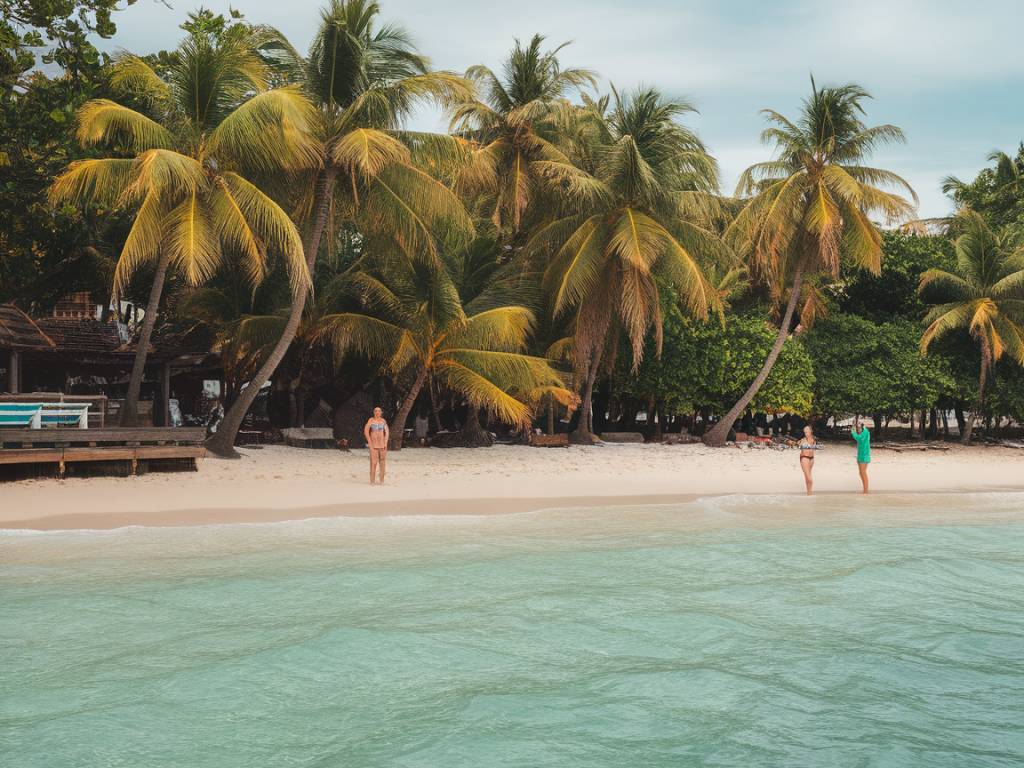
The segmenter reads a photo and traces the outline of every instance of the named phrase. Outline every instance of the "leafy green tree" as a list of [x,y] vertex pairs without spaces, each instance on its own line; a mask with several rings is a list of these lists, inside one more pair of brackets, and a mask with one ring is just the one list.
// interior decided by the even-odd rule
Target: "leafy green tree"
[[955,272],[938,269],[929,270],[921,276],[921,290],[939,301],[924,318],[928,325],[920,341],[921,353],[926,353],[935,340],[950,333],[966,331],[977,341],[981,353],[976,405],[963,433],[962,442],[969,445],[975,418],[983,412],[987,377],[995,364],[1005,355],[1024,364],[1024,249],[1016,232],[994,233],[980,213],[964,209],[958,215],[956,224],[960,233],[956,241],[957,266]]
[[281,255],[288,266],[296,295],[308,291],[309,277],[297,228],[279,205],[246,177],[247,170],[284,171],[316,162],[317,148],[310,136],[311,106],[295,88],[266,89],[267,68],[254,53],[260,32],[240,24],[224,34],[192,34],[184,40],[165,80],[145,60],[126,54],[113,66],[112,85],[148,106],[148,115],[108,99],[92,99],[78,110],[77,140],[84,146],[106,147],[112,156],[78,161],[54,182],[50,198],[55,205],[101,204],[133,210],[133,223],[117,262],[114,277],[115,296],[143,264],[156,266],[121,419],[122,425],[133,425],[146,359],[168,269],[178,271],[191,286],[212,278],[228,254],[239,256],[251,284],[262,282],[268,267],[268,253]]
[[670,286],[690,315],[702,318],[719,305],[719,295],[704,275],[700,260],[723,253],[717,237],[706,225],[700,203],[717,189],[717,166],[695,133],[678,123],[676,118],[693,110],[687,103],[666,101],[655,90],[641,90],[621,99],[616,92],[613,108],[605,115],[592,108],[588,113],[598,127],[593,155],[599,158],[592,198],[581,212],[556,219],[539,230],[530,241],[529,250],[548,256],[543,282],[552,299],[553,315],[573,317],[575,368],[581,384],[581,418],[572,438],[578,442],[592,442],[591,406],[594,386],[610,335],[623,332],[631,348],[634,369],[643,359],[645,338],[653,328],[658,353],[662,334],[662,315],[658,279]]
[[99,72],[75,86],[65,77],[50,78],[38,72],[24,81],[25,89],[0,102],[0,219],[5,223],[0,229],[0,301],[17,301],[28,309],[46,311],[63,296],[73,291],[90,290],[99,303],[108,302],[113,266],[110,250],[104,242],[109,234],[105,223],[112,219],[101,205],[52,210],[46,197],[51,183],[70,163],[89,154],[74,139],[74,115],[76,108],[101,87]]
[[[24,75],[38,63],[36,53],[42,49],[39,59],[45,64],[55,64],[61,68],[72,82],[77,84],[81,76],[100,65],[102,58],[90,39],[93,35],[108,39],[117,31],[112,18],[113,12],[121,7],[117,0],[0,0],[0,99],[8,99],[13,96],[16,86],[25,86]],[[132,5],[136,0],[127,0],[124,5]]]
[[[710,392],[708,399],[715,412],[722,412],[730,402],[734,402],[753,372],[757,370],[773,343],[775,334],[762,315],[742,315],[727,319],[725,332],[722,369],[715,392]],[[772,413],[792,413],[804,416],[811,415],[813,407],[812,399],[815,374],[812,362],[800,338],[790,338],[783,346],[778,358],[778,372],[773,371],[749,405],[756,411]]]
[[897,319],[920,322],[929,308],[922,300],[918,288],[921,274],[932,268],[952,269],[955,263],[952,240],[943,235],[921,235],[897,231],[886,231],[882,233],[883,256],[880,273],[875,274],[870,271],[849,266],[845,267],[839,280],[832,282],[826,289],[826,293],[834,299],[840,311],[860,316],[876,322],[884,322]]
[[[108,0],[0,0],[0,219],[5,223],[0,229],[0,301],[16,300],[27,308],[45,311],[70,291],[90,290],[99,303],[107,303],[113,261],[104,241],[111,235],[104,223],[106,212],[93,206],[53,213],[46,200],[51,181],[72,161],[89,155],[74,140],[74,113],[88,99],[103,93],[106,57],[99,54],[93,44],[96,36],[108,38],[115,32],[111,14],[116,5]],[[48,65],[46,75],[35,66],[41,62]]]
[[[751,371],[757,370],[775,336],[764,317],[748,313],[727,315],[724,322],[700,321],[684,315],[676,302],[663,303],[664,327],[661,356],[654,355],[654,339],[648,340],[648,351],[635,373],[625,361],[617,365],[616,390],[640,399],[657,401],[667,412],[684,413],[706,409],[720,413],[742,392]],[[751,405],[754,410],[775,413],[789,412],[804,415],[811,414],[815,375],[811,360],[800,339],[789,339],[780,354],[779,361]]]
[[1005,358],[994,366],[991,388],[986,398],[987,414],[998,417],[1005,416],[1011,418],[1019,424],[1024,423],[1024,366],[1012,360]]
[[787,338],[806,277],[824,274],[836,277],[844,261],[878,273],[882,257],[881,236],[870,216],[880,215],[890,222],[909,216],[914,208],[906,199],[882,187],[899,187],[914,195],[907,182],[891,171],[863,165],[876,145],[904,139],[901,130],[893,125],[866,126],[862,120],[867,92],[855,85],[819,88],[812,81],[812,91],[795,123],[773,110],[764,111],[771,126],[762,133],[762,140],[776,145],[777,158],[749,167],[740,178],[737,196],[753,195],[730,225],[725,235],[736,251],[749,260],[753,273],[768,283],[775,298],[788,297],[775,342],[753,382],[715,428],[703,437],[707,445],[722,446],[737,417],[745,410],[767,378]]
[[921,357],[918,345],[920,329],[917,323],[901,319],[879,324],[855,315],[836,313],[820,321],[802,337],[813,362],[815,373],[815,410],[819,415],[842,417],[864,414],[898,414],[933,408],[953,387],[953,379],[944,359],[940,357]]
[[[424,168],[448,170],[466,153],[451,137],[406,131],[402,126],[416,104],[427,98],[446,104],[469,95],[466,82],[450,73],[431,71],[428,60],[416,51],[405,32],[395,25],[378,25],[379,5],[369,0],[333,0],[321,11],[321,23],[307,57],[300,56],[282,37],[265,42],[264,53],[288,79],[299,84],[316,108],[315,122],[308,135],[319,145],[319,158],[304,169],[299,216],[307,225],[304,247],[307,270],[313,274],[324,234],[329,245],[342,225],[350,225],[366,237],[388,237],[399,252],[436,257],[435,233],[440,226],[460,228],[467,237],[473,226],[457,196]],[[284,358],[303,321],[306,297],[303,293],[293,300],[282,334],[206,446],[217,455],[233,455],[236,433],[259,391]]]

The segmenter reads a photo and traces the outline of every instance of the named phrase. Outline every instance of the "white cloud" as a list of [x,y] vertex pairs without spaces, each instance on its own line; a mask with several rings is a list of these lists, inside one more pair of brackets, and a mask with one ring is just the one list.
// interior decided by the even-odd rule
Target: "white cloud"
[[[1018,41],[1022,13],[1017,0],[976,0],[972,3],[916,0],[869,0],[823,3],[818,0],[747,0],[674,2],[670,0],[521,0],[513,5],[451,0],[382,0],[383,18],[403,24],[438,67],[461,71],[474,62],[497,66],[515,39],[543,33],[552,45],[573,40],[561,56],[564,66],[588,66],[625,89],[643,83],[658,87],[669,96],[692,96],[702,113],[689,119],[721,160],[724,190],[731,192],[740,170],[767,153],[757,142],[762,123],[757,110],[767,106],[792,114],[809,87],[808,76],[813,71],[820,82],[857,81],[874,93],[868,122],[895,122],[905,128],[910,142],[875,158],[909,178],[921,196],[921,215],[936,216],[948,212],[948,203],[937,188],[941,177],[953,171],[970,178],[993,146],[1011,149],[1022,136],[1024,101],[1017,96],[1024,73],[1024,48]],[[152,0],[135,4],[114,17],[120,28],[114,44],[141,52],[173,47],[182,34],[177,27],[193,6],[176,3],[174,10]],[[301,49],[307,47],[317,23],[320,0],[234,0],[233,4],[251,20],[278,26]],[[442,116],[429,109],[415,119],[419,128],[443,129]],[[207,6],[226,13],[229,3],[219,0]]]

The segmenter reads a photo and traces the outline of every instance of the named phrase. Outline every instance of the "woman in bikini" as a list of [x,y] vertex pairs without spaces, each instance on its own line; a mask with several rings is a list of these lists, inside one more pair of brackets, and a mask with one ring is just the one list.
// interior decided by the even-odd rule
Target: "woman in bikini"
[[379,406],[373,409],[373,415],[367,422],[364,428],[364,435],[370,454],[370,481],[371,485],[377,484],[376,479],[377,469],[379,465],[379,484],[384,485],[387,449],[389,441],[389,426],[382,416],[382,410]]
[[803,430],[804,436],[799,445],[800,452],[799,457],[800,465],[804,475],[807,493],[808,496],[813,495],[813,482],[812,473],[815,456],[815,451],[819,450],[823,447],[817,443],[810,425],[806,425]]

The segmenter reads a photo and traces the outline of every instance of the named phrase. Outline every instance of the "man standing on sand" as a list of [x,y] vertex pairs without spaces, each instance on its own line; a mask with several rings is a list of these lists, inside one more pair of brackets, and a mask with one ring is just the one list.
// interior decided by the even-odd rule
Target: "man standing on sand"
[[382,416],[382,410],[379,406],[373,409],[373,415],[367,422],[364,428],[364,435],[370,454],[370,481],[371,485],[377,484],[376,479],[377,469],[379,465],[379,484],[384,485],[387,446],[389,442],[389,426]]
[[858,468],[863,487],[863,495],[869,494],[868,466],[871,460],[870,447],[870,431],[859,421],[859,417],[855,417],[853,426],[851,432],[852,437],[857,444],[857,460]]

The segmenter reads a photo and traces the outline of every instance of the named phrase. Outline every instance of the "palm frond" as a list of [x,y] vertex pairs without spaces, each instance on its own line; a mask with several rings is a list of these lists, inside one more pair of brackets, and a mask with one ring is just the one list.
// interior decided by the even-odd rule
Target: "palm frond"
[[320,147],[313,134],[316,115],[313,106],[296,85],[262,92],[247,100],[229,113],[211,132],[207,144],[208,151],[233,167],[253,169],[259,172],[294,171],[315,168],[321,164]]
[[258,237],[265,251],[279,255],[283,260],[288,273],[293,293],[297,295],[309,290],[312,284],[306,257],[298,230],[287,214],[277,203],[249,181],[237,174],[226,172],[223,176],[225,185],[252,232]]
[[129,159],[106,158],[83,160],[72,162],[66,171],[55,179],[49,190],[49,201],[52,206],[63,204],[82,206],[93,204],[115,207],[121,204],[133,178],[133,161]]
[[108,99],[95,99],[82,104],[77,113],[78,124],[76,134],[79,143],[86,147],[106,145],[138,153],[155,149],[171,149],[175,143],[173,135],[165,128],[150,118],[138,112]]
[[115,269],[114,282],[114,296],[122,296],[131,278],[141,265],[156,260],[163,242],[164,228],[164,219],[168,210],[155,191],[150,191],[145,197],[135,216],[132,226],[126,239]]

